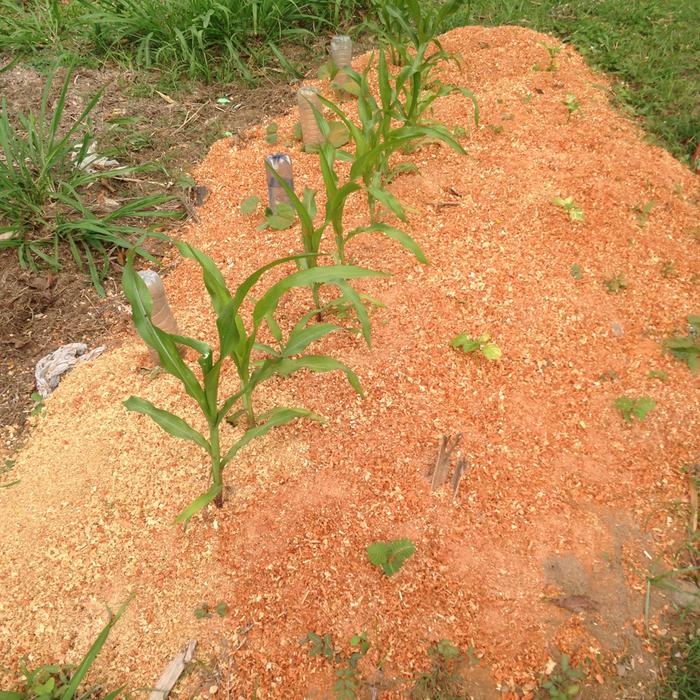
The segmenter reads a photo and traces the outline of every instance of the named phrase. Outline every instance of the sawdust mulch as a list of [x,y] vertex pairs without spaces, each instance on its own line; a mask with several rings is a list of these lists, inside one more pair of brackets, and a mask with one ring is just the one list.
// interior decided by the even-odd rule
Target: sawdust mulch
[[[700,418],[699,379],[661,351],[661,342],[699,308],[698,179],[663,150],[644,142],[638,129],[609,106],[607,82],[568,47],[559,54],[557,71],[532,70],[547,63],[543,34],[510,28],[464,28],[445,35],[445,47],[463,54],[462,65],[445,67],[446,79],[474,88],[483,114],[478,129],[463,97],[446,97],[435,107],[438,120],[467,129],[468,158],[429,144],[412,157],[421,171],[401,176],[391,187],[412,210],[409,228],[431,262],[425,267],[393,243],[378,237],[357,238],[348,251],[354,263],[393,273],[357,286],[387,304],[373,312],[373,347],[369,351],[355,335],[335,333],[320,345],[358,372],[366,394],[362,399],[338,375],[300,375],[262,390],[259,405],[302,405],[328,417],[325,425],[299,421],[250,446],[229,469],[226,507],[196,517],[187,531],[172,526],[172,518],[207,485],[207,465],[200,450],[165,435],[147,418],[126,412],[120,401],[135,393],[202,425],[176,381],[139,373],[148,356],[133,335],[94,363],[74,371],[53,396],[16,462],[17,487],[0,490],[0,659],[78,659],[104,623],[104,606],[137,595],[96,664],[95,675],[135,687],[149,686],[188,638],[200,639],[200,655],[218,658],[232,697],[295,698],[329,686],[330,667],[298,644],[307,632],[330,633],[340,646],[365,629],[372,646],[361,668],[369,676],[381,660],[385,678],[397,682],[379,697],[404,697],[410,677],[428,666],[427,645],[443,638],[475,652],[502,690],[532,692],[536,675],[561,653],[596,658],[595,673],[613,673],[612,661],[642,652],[641,627],[645,572],[683,527],[665,506],[688,498],[682,466],[698,460]],[[262,125],[242,139],[216,142],[197,175],[213,192],[184,238],[214,257],[233,286],[262,263],[299,249],[295,231],[256,233],[257,218],[240,215],[239,204],[252,193],[264,196],[263,158],[269,151]],[[212,320],[199,272],[185,262],[166,280],[171,303],[186,334],[211,338]],[[457,498],[431,491],[424,476],[443,434],[458,432],[468,467]],[[363,548],[377,539],[414,539],[418,551],[392,579],[369,565]],[[501,363],[479,362],[448,347],[451,338],[464,330],[476,335],[489,331],[504,352]],[[653,396],[658,405],[644,421],[626,425],[612,405],[621,394]],[[287,149],[294,158],[296,187],[321,187],[315,156],[301,153],[296,142]],[[551,199],[571,196],[584,211],[585,222],[575,223]],[[198,620],[194,608],[222,601],[230,606],[227,617]],[[310,302],[303,290],[282,306],[283,320],[291,321]],[[595,609],[570,610],[550,602],[576,594],[595,601]],[[623,272],[629,288],[611,295],[602,282]],[[280,142],[291,139],[295,113],[279,120]],[[566,93],[574,94],[582,107],[568,119]],[[644,227],[633,209],[655,201]],[[358,198],[349,219],[363,221],[365,204]],[[665,370],[667,382],[648,378],[649,370]],[[487,686],[474,697],[496,696]]]

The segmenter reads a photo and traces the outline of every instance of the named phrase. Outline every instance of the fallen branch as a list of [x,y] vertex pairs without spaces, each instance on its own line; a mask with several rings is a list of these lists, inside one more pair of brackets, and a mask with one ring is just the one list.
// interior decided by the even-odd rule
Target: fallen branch
[[192,659],[197,644],[196,640],[191,640],[187,644],[168,665],[157,682],[154,690],[149,695],[148,700],[164,700],[172,690],[186,666]]

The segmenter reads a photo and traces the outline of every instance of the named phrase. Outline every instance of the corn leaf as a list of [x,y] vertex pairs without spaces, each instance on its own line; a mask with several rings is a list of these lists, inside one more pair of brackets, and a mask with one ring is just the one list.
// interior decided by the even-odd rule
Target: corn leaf
[[192,441],[207,451],[211,455],[211,448],[207,440],[182,419],[167,411],[158,408],[148,401],[138,397],[132,396],[123,403],[128,410],[141,413],[147,415],[165,431],[175,437]]

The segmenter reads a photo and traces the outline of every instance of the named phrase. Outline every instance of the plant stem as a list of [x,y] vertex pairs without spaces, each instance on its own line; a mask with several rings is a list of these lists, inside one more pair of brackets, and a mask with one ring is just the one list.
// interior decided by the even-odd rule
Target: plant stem
[[219,508],[223,507],[223,492],[222,471],[219,440],[219,427],[217,423],[210,423],[209,430],[209,435],[211,448],[212,466],[212,478],[214,485],[219,487],[219,492],[214,501],[215,505]]
[[253,408],[252,399],[252,391],[246,382],[246,387],[242,396],[242,402],[247,418],[249,427],[255,426],[256,420]]

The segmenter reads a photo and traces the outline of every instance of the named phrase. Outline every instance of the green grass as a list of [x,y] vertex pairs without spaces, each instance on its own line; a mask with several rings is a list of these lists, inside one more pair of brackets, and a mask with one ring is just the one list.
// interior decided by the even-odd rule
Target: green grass
[[243,80],[253,84],[265,68],[300,77],[307,67],[295,65],[281,48],[293,43],[301,47],[315,44],[317,35],[329,35],[353,19],[365,4],[365,0],[204,0],[72,0],[64,4],[56,0],[30,0],[22,4],[12,0],[0,0],[0,49],[26,55],[48,50],[61,54],[97,56],[141,69],[162,68],[177,76],[185,75],[206,82]]
[[664,671],[664,678],[657,694],[657,700],[697,700],[700,696],[700,633],[688,637],[673,648],[667,667]]
[[620,103],[629,107],[642,119],[646,129],[678,158],[687,163],[700,139],[700,31],[700,2],[696,0],[636,0],[629,2],[612,0],[470,0],[451,22],[451,27],[466,24],[515,24],[554,34],[575,46],[594,67],[607,71],[618,79],[614,92]]

